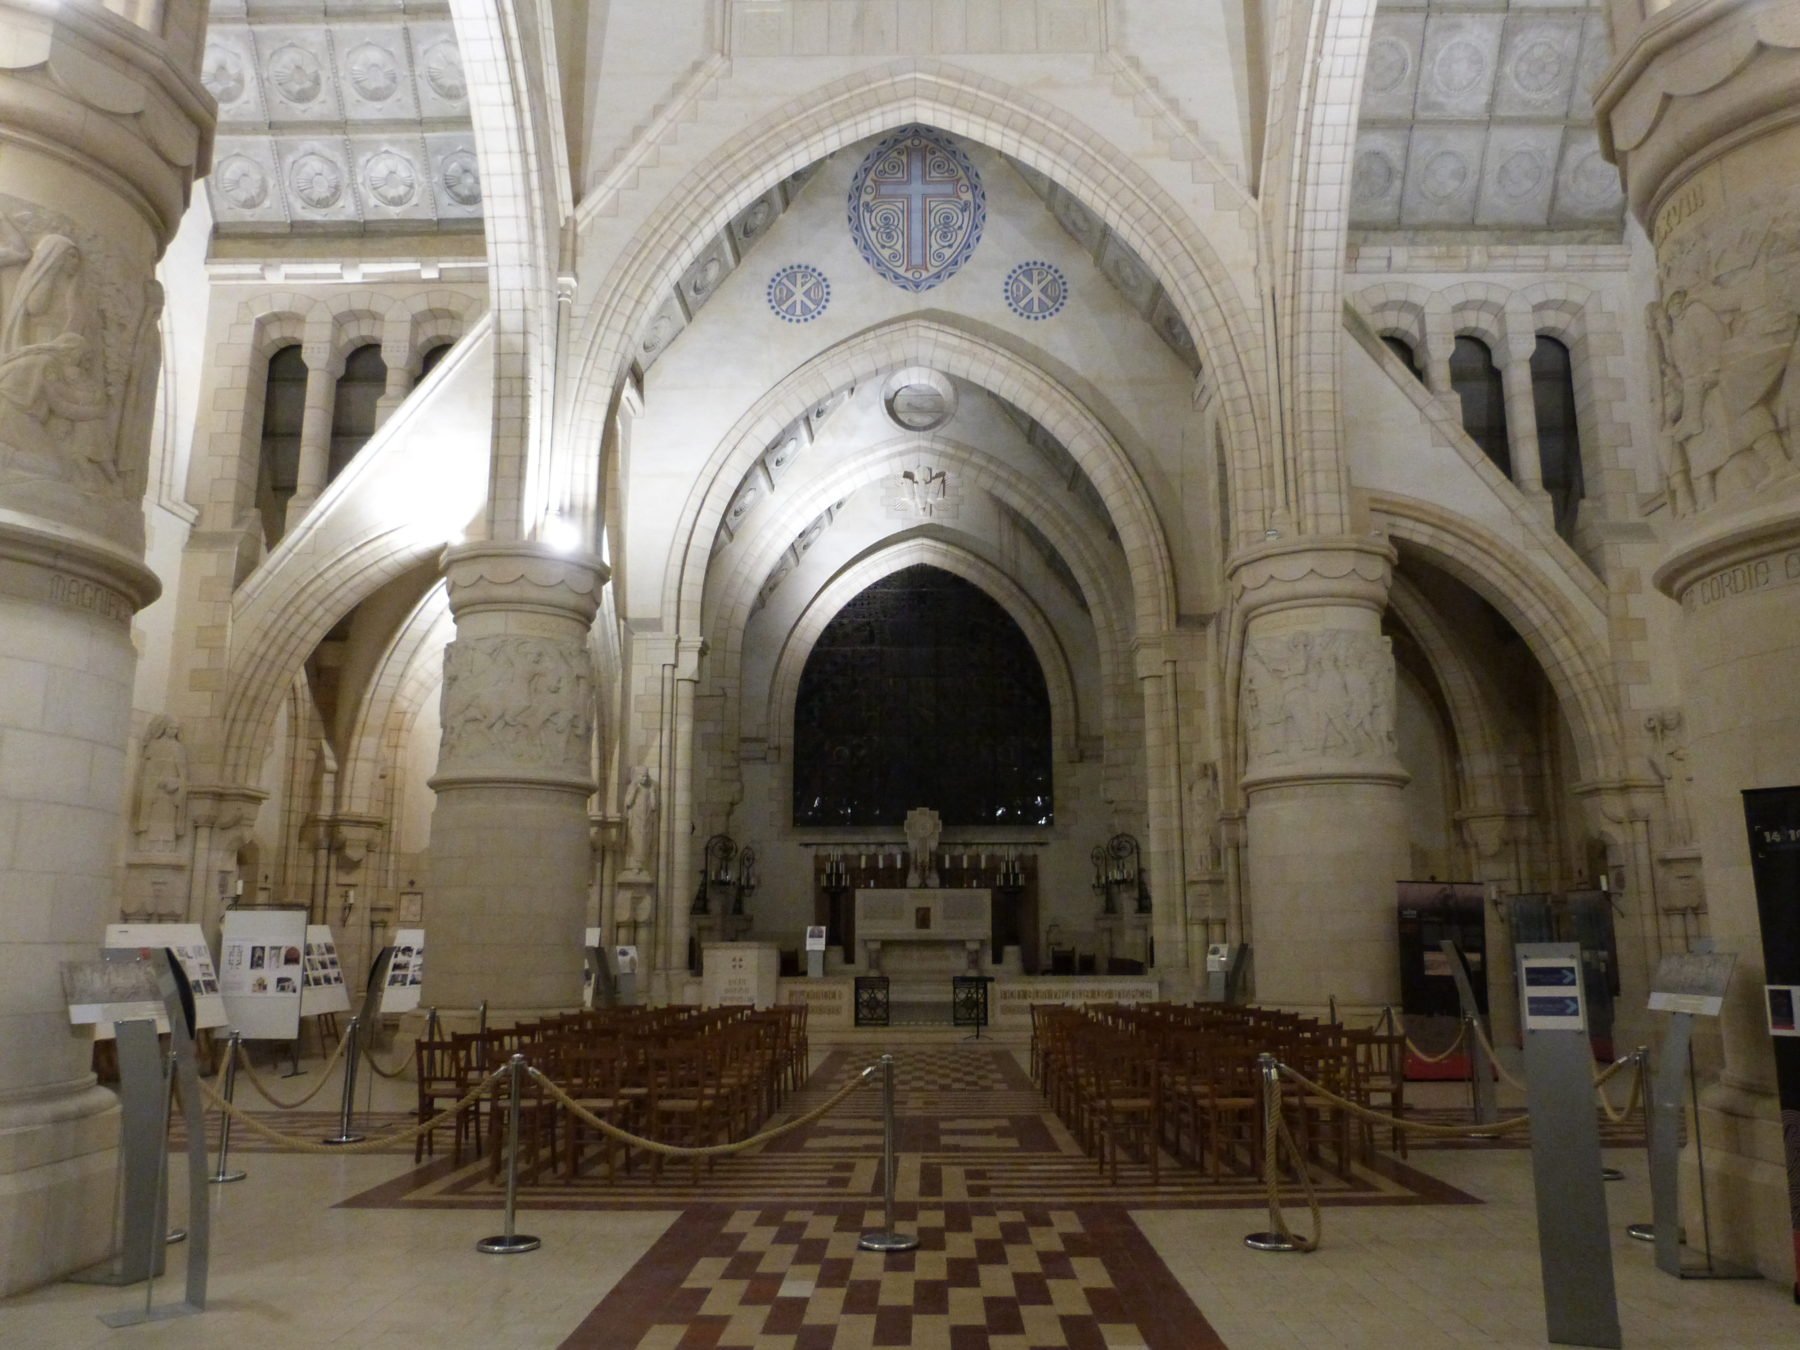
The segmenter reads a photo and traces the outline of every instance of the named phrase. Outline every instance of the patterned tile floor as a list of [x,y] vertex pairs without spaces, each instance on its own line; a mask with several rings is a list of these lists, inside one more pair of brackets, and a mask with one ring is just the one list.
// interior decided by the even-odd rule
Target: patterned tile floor
[[[880,1223],[878,1101],[871,1092],[817,1127],[720,1167],[695,1190],[683,1169],[654,1186],[640,1172],[602,1196],[604,1182],[528,1189],[519,1227],[543,1237],[542,1250],[516,1258],[479,1255],[474,1240],[500,1228],[498,1192],[446,1159],[415,1168],[409,1150],[354,1156],[273,1152],[239,1133],[247,1182],[212,1188],[212,1296],[205,1315],[115,1332],[96,1315],[143,1303],[144,1292],[62,1284],[0,1302],[0,1344],[7,1350],[111,1350],[123,1344],[202,1350],[313,1350],[326,1345],[360,1350],[717,1347],[721,1350],[811,1350],[906,1345],[1042,1350],[1063,1346],[1254,1350],[1405,1345],[1526,1349],[1544,1344],[1528,1154],[1507,1148],[1415,1150],[1409,1164],[1361,1170],[1326,1194],[1324,1246],[1315,1256],[1268,1256],[1245,1249],[1242,1235],[1267,1223],[1255,1184],[1215,1187],[1175,1172],[1153,1188],[1139,1166],[1116,1191],[1102,1183],[1019,1071],[1019,1048],[921,1047],[896,1034],[901,1063],[902,1187],[896,1226],[921,1238],[918,1252],[883,1256],[856,1250],[857,1234]],[[1611,1147],[1606,1158],[1628,1174],[1608,1190],[1625,1342],[1635,1350],[1739,1350],[1800,1343],[1800,1320],[1785,1282],[1730,1284],[1672,1280],[1655,1272],[1647,1247],[1623,1237],[1623,1224],[1649,1215],[1640,1150]],[[376,1132],[407,1108],[406,1085],[379,1081],[361,1127]],[[322,1110],[282,1116],[282,1126],[307,1139],[332,1131],[336,1117]],[[1414,1104],[1453,1115],[1463,1098],[1451,1085],[1425,1085]],[[175,1299],[190,1247],[174,1247],[156,1302]],[[827,1057],[807,1101],[866,1058]],[[189,1223],[177,1159],[173,1222]]]

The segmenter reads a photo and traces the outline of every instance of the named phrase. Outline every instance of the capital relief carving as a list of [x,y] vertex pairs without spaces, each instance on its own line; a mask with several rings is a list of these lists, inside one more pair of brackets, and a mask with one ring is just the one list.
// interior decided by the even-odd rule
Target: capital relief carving
[[100,239],[65,216],[0,193],[0,503],[78,525],[135,546],[141,539],[141,516],[137,508],[161,349],[156,323],[160,310],[160,287],[124,282],[125,266]]
[[1395,668],[1389,640],[1377,634],[1340,630],[1323,630],[1251,638],[1247,645],[1244,665],[1243,716],[1251,765],[1258,770],[1312,760],[1379,760],[1391,766],[1396,754],[1394,690]]
[[1747,497],[1772,477],[1790,472],[1800,440],[1800,191],[1785,184],[1747,194],[1700,226],[1688,228],[1663,241],[1659,258],[1662,301],[1649,310],[1662,384],[1662,450],[1670,503],[1677,514],[1688,515],[1723,501]]
[[584,778],[589,774],[589,747],[593,724],[591,667],[588,652],[579,641],[524,635],[459,638],[446,649],[439,773],[517,769]]

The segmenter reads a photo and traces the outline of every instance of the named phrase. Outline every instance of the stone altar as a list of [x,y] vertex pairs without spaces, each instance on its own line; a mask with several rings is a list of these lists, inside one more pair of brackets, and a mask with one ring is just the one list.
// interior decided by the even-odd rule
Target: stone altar
[[869,973],[918,974],[976,972],[981,969],[981,948],[990,941],[992,928],[991,891],[984,888],[925,888],[859,888],[854,895],[856,931]]

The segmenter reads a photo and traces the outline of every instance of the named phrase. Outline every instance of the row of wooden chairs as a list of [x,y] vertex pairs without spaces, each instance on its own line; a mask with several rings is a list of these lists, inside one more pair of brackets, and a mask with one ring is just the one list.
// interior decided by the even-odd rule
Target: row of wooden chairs
[[[1404,1113],[1404,1035],[1365,1028],[1348,1028],[1272,1009],[1203,1005],[1142,1004],[1136,1005],[1032,1006],[1031,1071],[1055,1111],[1116,1185],[1122,1149],[1144,1160],[1153,1184],[1159,1180],[1162,1152],[1221,1181],[1226,1166],[1261,1170],[1264,1122],[1259,1056],[1267,1051],[1327,1091],[1302,1090],[1285,1077],[1281,1082],[1281,1108],[1307,1158],[1319,1162],[1329,1144],[1337,1172],[1347,1176],[1354,1151],[1366,1157],[1374,1152],[1375,1130],[1332,1098],[1353,1101],[1398,1117]],[[1390,1143],[1404,1155],[1404,1134],[1395,1126]]]
[[[809,1059],[805,1005],[783,1005],[769,1010],[676,1008],[587,1011],[487,1031],[418,1042],[418,1115],[422,1122],[467,1096],[482,1078],[520,1053],[592,1116],[641,1137],[678,1145],[706,1145],[749,1136],[808,1075]],[[520,1165],[536,1178],[549,1166],[571,1179],[594,1162],[604,1166],[609,1181],[634,1163],[633,1153],[559,1103],[534,1079],[525,1081],[521,1095]],[[503,1078],[453,1119],[452,1165],[485,1137],[491,1176],[503,1161],[508,1085]],[[416,1141],[415,1161],[435,1152],[435,1128]],[[650,1151],[651,1177],[660,1177],[664,1155]]]

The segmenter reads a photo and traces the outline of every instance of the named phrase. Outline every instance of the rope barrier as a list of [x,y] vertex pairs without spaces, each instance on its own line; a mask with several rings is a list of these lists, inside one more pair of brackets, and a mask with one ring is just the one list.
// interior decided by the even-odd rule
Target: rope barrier
[[407,1142],[448,1123],[487,1094],[492,1083],[508,1071],[503,1067],[487,1074],[462,1099],[431,1118],[393,1134],[372,1137],[358,1142],[332,1146],[286,1134],[264,1124],[258,1117],[227,1101],[205,1080],[201,1080],[202,1093],[212,1105],[227,1113],[246,1128],[265,1139],[303,1153],[337,1156],[342,1154],[371,1152],[391,1144]]
[[[1617,1124],[1624,1122],[1641,1106],[1644,1081],[1644,1067],[1642,1057],[1635,1053],[1627,1059],[1619,1061],[1595,1078],[1596,1094],[1604,1115],[1610,1123]],[[1608,1079],[1628,1065],[1635,1068],[1626,1104],[1622,1110],[1615,1111],[1604,1086]]]
[[391,1071],[382,1067],[376,1060],[372,1046],[365,1044],[363,1051],[365,1060],[376,1074],[387,1079],[395,1079],[401,1077],[413,1063],[418,1054],[418,1041],[416,1038],[406,1058],[395,1068]]
[[[1306,1161],[1291,1134],[1281,1111],[1275,1080],[1271,1077],[1265,1080],[1264,1100],[1265,1104],[1264,1172],[1267,1203],[1273,1231],[1296,1250],[1305,1253],[1317,1250],[1322,1238],[1322,1212]],[[1280,1203],[1279,1148],[1284,1142],[1310,1208],[1313,1232],[1309,1238],[1296,1234],[1287,1223]]]
[[239,1062],[248,1075],[252,1087],[270,1104],[281,1110],[294,1110],[303,1107],[313,1100],[330,1083],[330,1072],[346,1049],[351,1032],[347,1029],[320,1071],[320,1080],[305,1095],[294,1101],[285,1100],[273,1092],[256,1071],[244,1043],[240,1040],[237,1046]]
[[1434,1125],[1377,1112],[1316,1083],[1284,1063],[1278,1063],[1279,1070],[1309,1093],[1323,1098],[1372,1123],[1407,1130],[1426,1137],[1495,1137],[1524,1128],[1529,1124],[1529,1115],[1520,1115],[1486,1125]]
[[1501,1080],[1516,1091],[1528,1091],[1526,1083],[1510,1072],[1500,1060],[1494,1047],[1478,1018],[1474,1018],[1471,1022],[1488,1060]]
[[714,1145],[698,1146],[672,1145],[633,1134],[593,1114],[561,1087],[534,1067],[527,1071],[546,1088],[551,1096],[580,1120],[611,1138],[635,1147],[673,1157],[706,1157],[733,1154],[780,1137],[824,1117],[870,1080],[879,1066],[869,1066],[817,1108],[797,1118],[743,1140]]
[[1445,1050],[1436,1054],[1428,1054],[1417,1047],[1410,1037],[1404,1038],[1407,1051],[1423,1063],[1433,1064],[1442,1062],[1458,1051],[1466,1036],[1466,1024],[1459,1024],[1457,1035]]

